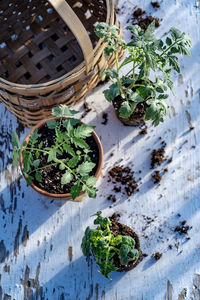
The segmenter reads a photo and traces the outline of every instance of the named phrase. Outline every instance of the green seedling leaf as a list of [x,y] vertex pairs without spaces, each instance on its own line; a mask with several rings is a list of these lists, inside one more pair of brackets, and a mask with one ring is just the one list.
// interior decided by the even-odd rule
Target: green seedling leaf
[[70,109],[70,107],[64,104],[64,105],[62,104],[59,106],[61,111],[62,117],[71,117],[78,113],[78,111]]
[[[125,118],[129,118],[130,116],[133,112],[133,111],[132,107],[128,101],[124,101],[119,110],[120,113],[120,117]],[[137,104],[136,102],[135,106],[135,108]]]
[[136,92],[131,91],[133,90],[128,89],[124,90],[127,92],[125,93],[129,96],[127,96],[128,100],[133,101],[137,103],[139,103],[145,100]]
[[19,145],[19,138],[17,134],[15,133],[17,132],[12,132],[12,140],[11,140],[13,147],[17,147],[18,149]]
[[122,240],[123,236],[121,235],[117,235],[115,238],[113,235],[113,238],[111,240],[112,245],[115,246],[116,246],[122,243]]
[[173,81],[169,79],[167,80],[167,84],[171,91],[173,92]]
[[139,251],[137,249],[133,249],[135,248],[135,241],[132,237],[128,236],[122,236],[122,243],[119,251],[119,255],[120,263],[123,265],[127,265],[129,261],[137,260],[139,256]]
[[103,93],[107,101],[108,100],[110,102],[112,102],[114,99],[112,93],[110,89],[106,89],[108,90],[104,90]]
[[170,30],[171,35],[174,41],[175,41],[180,38],[181,38],[182,34],[183,33],[179,32],[181,31],[176,28],[172,27]]
[[130,249],[129,255],[130,259],[129,257],[129,261],[134,260],[134,261],[138,260],[140,254],[138,250],[136,249],[132,249],[131,251]]
[[72,141],[75,145],[77,147],[81,147],[79,148],[86,149],[84,148],[89,149],[89,145],[82,139],[80,138],[74,137]]
[[88,257],[90,253],[90,242],[91,234],[91,230],[88,226],[85,231],[84,237],[83,237],[81,245],[81,248],[84,256]]
[[61,111],[59,107],[54,107],[52,110],[52,115],[56,117],[61,117]]
[[147,101],[147,103],[149,106],[146,111],[145,121],[146,120],[153,120],[153,122],[152,122],[154,126],[157,126],[159,123],[164,121],[164,118],[167,114],[168,109],[168,105],[163,101],[165,100],[158,100],[151,99]]
[[175,56],[169,56],[169,62],[170,66],[172,66],[179,74],[180,72],[180,68],[178,62],[178,58]]
[[108,230],[108,225],[109,227],[111,223],[109,219],[110,218],[104,217],[101,215],[101,212],[97,212],[97,214],[94,214],[94,216],[97,215],[97,217],[94,221],[94,224],[97,225],[99,224],[101,227],[101,229],[103,229],[107,228]]
[[170,52],[168,52],[168,56],[170,54],[175,54],[179,52],[177,45],[175,46],[170,48]]
[[97,189],[95,187],[91,187],[90,185],[90,187],[85,185],[84,184],[83,189],[86,193],[88,196],[88,197],[95,198],[96,198]]
[[57,149],[53,148],[51,149],[50,149],[47,162],[50,162],[55,160],[56,159]]
[[96,218],[94,221],[96,228],[94,229],[86,228],[85,233],[82,240],[81,247],[83,253],[87,258],[91,253],[94,255],[96,262],[99,266],[100,269],[99,272],[106,277],[110,279],[110,272],[117,270],[113,260],[114,256],[118,256],[119,261],[127,265],[129,261],[133,261],[138,259],[139,253],[137,249],[135,249],[135,241],[129,236],[125,236],[119,235],[115,237],[112,232],[110,228],[110,222],[109,218],[103,217],[100,211],[95,214]]
[[[120,67],[121,69],[121,67],[126,65],[132,62],[133,58],[131,54],[130,56],[126,57],[122,63]],[[123,76],[122,75],[122,80],[124,83],[124,80],[129,79],[130,80],[134,80],[128,77],[129,78],[127,78]],[[116,78],[120,77],[119,76],[117,73],[117,77],[114,78]]]
[[27,176],[26,181],[28,185],[32,185],[33,181],[34,178],[32,176],[28,175]]
[[79,156],[75,156],[71,158],[67,163],[67,165],[71,168],[73,168],[77,166],[79,160]]
[[[119,111],[121,117],[128,117],[135,108],[129,102],[135,102],[130,93],[125,91],[130,83],[130,89],[138,93],[142,99],[137,102],[143,102],[150,98],[156,100],[157,93],[164,93],[168,88],[172,89],[172,81],[169,74],[174,70],[180,72],[177,56],[172,55],[178,53],[189,56],[190,54],[191,40],[187,34],[178,30],[177,28],[170,28],[171,37],[166,36],[165,43],[160,39],[156,39],[154,35],[155,25],[155,20],[148,27],[146,31],[142,30],[138,25],[127,26],[127,30],[131,31],[132,35],[132,40],[127,43],[119,38],[119,29],[113,28],[106,23],[102,23],[96,27],[95,31],[99,37],[103,37],[106,44],[107,42],[106,49],[108,55],[115,53],[116,69],[106,71],[108,75],[113,83],[110,87],[103,92],[107,101],[112,102],[118,95],[123,101],[121,102],[120,113]],[[150,78],[150,71],[159,72],[163,76],[165,85],[156,83],[151,83]],[[127,49],[128,55],[119,65],[118,51],[122,45],[122,49]],[[120,77],[121,69],[125,66],[127,66],[127,74]],[[161,104],[160,107],[161,111],[160,116],[155,119],[163,120],[163,108]],[[138,84],[145,86],[137,89]],[[139,69],[139,75],[137,75],[137,69]],[[170,72],[166,71],[170,69]]]
[[69,122],[72,128],[73,127],[79,123],[81,121],[78,119],[73,118],[69,118],[67,119],[66,119],[62,121],[62,124],[66,129],[68,125]]
[[15,150],[16,151],[13,151],[12,155],[13,163],[14,167],[17,167],[19,159],[19,151]]
[[156,91],[160,93],[164,93],[164,90],[161,86],[157,86],[156,89]]
[[43,142],[41,141],[38,146],[38,147],[40,150],[43,146]]
[[73,175],[67,170],[64,174],[61,179],[61,184],[64,184],[62,185],[70,183],[72,181],[73,177]]
[[122,76],[122,82],[125,86],[126,84],[129,85],[135,82],[135,80],[129,77],[126,77]]
[[123,265],[127,265],[129,261],[129,257],[128,254],[130,251],[130,247],[126,244],[125,244],[121,246],[120,249],[119,255],[120,263]]
[[91,162],[86,162],[88,161],[84,162],[80,165],[78,166],[77,171],[81,176],[85,176],[89,174],[95,166],[95,163]]
[[75,154],[74,150],[73,149],[70,145],[66,144],[63,144],[63,147],[66,152],[67,153],[68,153],[72,156],[76,155]]
[[89,177],[86,181],[86,185],[89,186],[94,186],[96,184],[97,180],[97,178],[93,176]]
[[149,42],[151,42],[155,40],[154,32],[155,28],[155,21],[153,21],[147,28],[144,34],[144,41]]
[[33,133],[30,135],[29,140],[30,143],[33,144],[37,143],[38,139],[38,129],[35,129]]
[[77,113],[78,113],[77,111],[73,110],[70,109],[69,106],[61,104],[61,105],[58,106],[60,107],[56,107],[52,109],[52,115],[56,117],[70,117],[76,114]]
[[64,163],[61,163],[59,166],[60,171],[61,170],[65,170],[65,168],[66,168]]
[[136,25],[129,25],[131,26],[127,26],[126,29],[130,31],[131,31],[131,33],[137,36],[140,36],[144,33],[144,29],[143,31],[140,26]]
[[109,102],[113,101],[115,97],[117,97],[120,93],[119,88],[117,84],[116,82],[116,84],[112,84],[107,90],[103,91],[105,97]]
[[35,174],[35,177],[38,182],[42,182],[42,176],[41,172],[37,170]]
[[149,67],[153,70],[155,71],[156,65],[156,58],[154,53],[152,52],[147,52],[145,53],[146,57],[146,62]]
[[79,126],[74,130],[74,136],[77,138],[83,138],[83,139],[87,137],[91,136],[91,135],[94,130],[95,126],[90,126],[83,124]]
[[70,120],[72,119],[68,119],[63,122],[63,124],[64,122],[66,126],[65,126],[67,130],[67,134],[71,137],[73,136],[74,132],[74,128],[72,122]]
[[95,28],[95,34],[100,38],[104,38],[102,37],[107,36],[109,27],[109,25],[103,22],[101,22],[97,24]]
[[104,74],[112,78],[118,78],[119,75],[118,74],[115,70],[108,70],[104,71]]
[[32,152],[27,151],[29,150],[24,149],[22,152],[23,162],[24,168],[26,173],[28,174],[30,170],[33,159],[33,157],[31,153]]
[[37,150],[35,153],[36,159],[39,159],[40,156],[40,152]]
[[180,43],[177,48],[179,53],[187,56],[191,56],[191,54],[187,47],[188,46],[184,46],[186,45]]
[[172,40],[168,37],[166,39],[166,43],[169,47],[172,43]]
[[26,147],[27,143],[27,141],[24,141],[22,144],[23,147]]
[[32,162],[32,163],[34,167],[34,168],[38,168],[39,164],[40,166],[40,161],[41,160],[37,159]]
[[150,94],[151,96],[152,89],[150,87],[146,86],[145,87],[141,87],[136,90],[139,95],[144,99],[148,97]]
[[106,48],[105,46],[104,52],[106,56],[110,56],[111,54],[115,52],[115,47],[113,46],[107,46]]
[[57,121],[54,119],[47,121],[47,123],[46,123],[49,129],[55,129],[57,125]]
[[72,199],[75,200],[77,196],[79,196],[82,189],[82,187],[79,181],[75,183],[72,187],[70,191],[71,195],[72,195]]
[[135,240],[130,236],[122,236],[122,243],[125,244],[129,245],[131,247],[135,247]]
[[63,141],[63,136],[62,132],[58,129],[57,128],[55,129],[57,141],[58,143],[62,143]]
[[136,37],[132,39],[127,45],[129,47],[136,47],[141,48],[143,46],[143,42],[141,38],[140,37]]
[[165,94],[160,94],[162,95],[159,95],[157,99],[160,99],[158,100],[163,99],[167,99],[169,95]]

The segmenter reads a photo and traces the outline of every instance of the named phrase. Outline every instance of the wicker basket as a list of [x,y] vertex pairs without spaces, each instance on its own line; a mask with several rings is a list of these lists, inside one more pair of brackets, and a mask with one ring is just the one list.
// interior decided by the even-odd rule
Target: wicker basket
[[66,0],[22,0],[5,0],[0,2],[0,99],[13,114],[26,126],[31,127],[50,114],[52,107],[61,103],[70,104],[74,104],[84,96],[86,92],[95,87],[100,80],[102,72],[105,68],[110,67],[114,62],[114,56],[107,60],[103,54],[104,46],[102,40],[98,40],[94,33],[94,27],[97,22],[105,21],[109,24],[114,24],[119,25],[115,18],[113,0]]

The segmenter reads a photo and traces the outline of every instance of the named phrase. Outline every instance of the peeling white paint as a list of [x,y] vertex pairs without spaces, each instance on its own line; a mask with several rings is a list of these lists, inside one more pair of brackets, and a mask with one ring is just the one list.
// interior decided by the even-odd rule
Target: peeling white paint
[[[80,203],[50,200],[40,196],[29,188],[17,170],[12,170],[9,161],[11,154],[8,143],[11,133],[18,125],[15,117],[0,104],[0,125],[2,130],[4,143],[0,148],[4,153],[3,162],[0,161],[0,203],[1,237],[4,255],[8,250],[9,256],[0,264],[0,298],[23,300],[25,293],[23,282],[26,274],[32,284],[26,292],[34,300],[39,299],[42,294],[44,300],[69,300],[101,299],[110,300],[161,300],[165,299],[180,300],[184,289],[188,290],[184,299],[198,300],[200,296],[199,272],[200,242],[199,236],[200,220],[200,147],[200,108],[199,104],[200,62],[200,45],[199,6],[194,0],[169,0],[160,2],[161,8],[155,11],[150,4],[150,0],[119,0],[119,7],[124,7],[118,17],[124,28],[136,5],[162,19],[161,25],[157,30],[157,36],[162,36],[173,26],[188,32],[192,39],[192,57],[181,58],[181,76],[173,75],[175,94],[170,94],[171,117],[155,129],[148,122],[148,135],[138,136],[139,129],[126,127],[117,120],[112,106],[104,98],[102,92],[109,84],[97,88],[85,98],[92,109],[85,117],[84,122],[98,126],[96,130],[101,139],[104,150],[104,169],[98,184],[99,191],[97,199],[86,199]],[[121,222],[133,227],[140,237],[142,251],[148,254],[137,268],[127,273],[113,273],[111,282],[100,275],[94,262],[87,263],[80,250],[81,239],[86,226],[91,225],[93,220],[90,216],[98,210],[102,210],[107,217],[117,210],[122,213]],[[107,173],[111,166],[122,158],[122,164],[129,164],[135,172],[135,177],[139,182],[140,191],[128,198],[122,194],[117,194],[117,202],[111,205],[107,198],[114,186],[107,182]],[[162,139],[167,143],[166,154],[168,158],[173,156],[172,162],[167,165],[169,170],[163,177],[160,186],[155,186],[151,178],[150,159],[151,148],[159,149]],[[189,232],[190,240],[185,241],[184,237],[174,232],[174,228],[185,219],[192,228]],[[157,263],[151,255],[157,251],[164,253],[162,257]],[[101,124],[103,111],[108,113],[108,124],[105,126]],[[155,219],[147,226],[146,217]],[[21,141],[29,129],[27,129],[21,133]],[[72,261],[68,256],[70,246],[72,253]],[[5,272],[5,265],[10,266],[10,272]],[[20,219],[23,221],[17,236]],[[13,249],[16,236],[17,235],[16,245],[17,249]],[[83,109],[80,102],[76,108]],[[189,125],[193,125],[194,129],[189,131]],[[166,164],[157,169],[162,170]]]

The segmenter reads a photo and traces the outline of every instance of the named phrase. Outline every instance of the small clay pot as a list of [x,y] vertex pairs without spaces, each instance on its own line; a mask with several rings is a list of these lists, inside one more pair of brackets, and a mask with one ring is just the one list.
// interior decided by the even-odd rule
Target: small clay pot
[[[141,249],[140,248],[140,242],[138,236],[133,230],[133,229],[128,226],[124,224],[122,224],[111,219],[111,231],[113,232],[114,236],[116,236],[120,234],[122,235],[131,236],[135,241],[135,247],[139,252],[139,256],[137,260],[135,261],[129,262],[127,266],[120,265],[120,263],[119,259],[114,256],[114,262],[116,266],[118,268],[117,272],[121,272],[128,271],[134,268],[141,262],[142,258],[143,258]],[[119,228],[119,230],[116,230],[116,228]]]
[[115,103],[113,101],[113,104],[117,118],[125,125],[128,126],[136,126],[143,125],[144,123],[144,121],[147,105],[144,103],[143,102],[138,104],[136,110],[137,108],[137,112],[134,111],[132,115],[128,118],[124,118],[120,117],[119,109]]
[[[70,193],[62,194],[58,194],[50,193],[38,187],[34,184],[33,184],[31,185],[30,185],[34,190],[43,196],[44,196],[51,199],[58,200],[67,200],[78,201],[78,202],[82,201],[85,195],[85,191],[81,191],[80,195],[74,200],[72,198]],[[97,178],[99,178],[102,169],[103,163],[103,149],[100,140],[95,132],[93,130],[92,135],[97,145],[99,152],[99,159],[97,168],[96,172],[94,176]],[[25,138],[23,142],[26,141],[28,145],[30,135],[33,133],[35,129],[39,129],[38,130],[46,124],[46,122],[53,119],[58,120],[59,118],[52,117],[41,121],[34,126],[30,131]],[[23,173],[23,162],[22,152],[20,152],[19,162],[21,171],[25,179],[27,179],[26,178]],[[81,121],[80,124],[84,124]],[[67,119],[67,117],[64,118]]]

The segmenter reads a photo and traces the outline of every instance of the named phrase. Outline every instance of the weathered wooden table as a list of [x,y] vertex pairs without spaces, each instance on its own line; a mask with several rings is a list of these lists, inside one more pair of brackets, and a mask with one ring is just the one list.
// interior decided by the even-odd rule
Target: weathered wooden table
[[[112,106],[107,103],[102,93],[105,86],[98,87],[85,99],[92,109],[85,117],[83,121],[97,126],[96,130],[101,138],[104,150],[104,166],[102,176],[98,183],[99,192],[97,199],[86,199],[80,203],[47,200],[27,186],[19,171],[11,167],[11,132],[17,130],[22,141],[28,130],[18,123],[15,117],[0,104],[0,214],[1,224],[0,247],[0,300],[65,300],[85,299],[126,300],[200,299],[200,144],[200,0],[169,0],[160,2],[160,9],[154,10],[149,1],[121,0],[119,7],[124,7],[118,15],[123,27],[131,16],[135,5],[137,5],[153,15],[162,19],[161,25],[157,30],[157,36],[163,36],[172,25],[189,33],[192,39],[192,57],[181,58],[181,75],[174,74],[175,94],[169,96],[170,112],[165,122],[155,129],[148,123],[148,135],[138,135],[140,129],[125,127],[116,119]],[[93,261],[87,263],[81,252],[80,244],[86,226],[92,225],[93,219],[89,216],[101,209],[108,216],[115,212],[121,212],[120,221],[132,227],[139,235],[143,252],[148,254],[135,269],[127,273],[113,273],[111,282],[97,272],[98,269]],[[121,159],[120,164],[132,166],[141,191],[135,193],[130,197],[118,193],[116,202],[112,204],[107,199],[114,186],[108,182],[108,170]],[[160,147],[163,140],[167,143],[166,157],[173,157],[172,162],[167,165],[169,171],[164,174],[160,185],[154,185],[150,165],[150,156],[152,149]],[[188,235],[189,239],[173,230],[184,219],[191,228]],[[102,113],[108,113],[108,125],[102,124]],[[161,259],[157,261],[151,255],[156,252],[162,253]],[[166,166],[164,162],[158,169],[162,170]],[[83,111],[82,103],[76,107]],[[194,126],[193,130],[188,129],[190,125]]]

